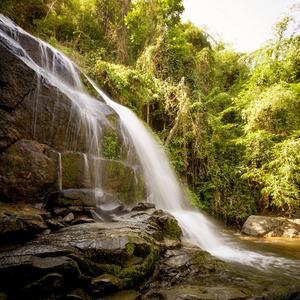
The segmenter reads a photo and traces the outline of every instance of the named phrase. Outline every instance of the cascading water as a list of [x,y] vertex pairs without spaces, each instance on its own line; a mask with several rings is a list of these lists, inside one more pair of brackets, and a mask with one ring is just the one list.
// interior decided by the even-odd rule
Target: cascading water
[[[5,45],[23,61],[27,65],[34,70],[37,77],[32,108],[32,114],[31,135],[33,139],[38,139],[37,132],[38,111],[40,103],[39,95],[43,82],[47,81],[53,86],[57,87],[57,102],[60,96],[65,95],[71,100],[71,113],[69,117],[69,123],[66,130],[65,143],[66,150],[78,151],[78,148],[84,148],[86,152],[94,155],[98,154],[99,147],[102,134],[101,126],[99,126],[99,120],[103,115],[102,108],[100,102],[83,92],[83,87],[80,79],[78,70],[70,60],[52,46],[30,35],[15,24],[9,19],[0,14],[0,22],[7,25],[0,33],[0,38],[5,41]],[[33,43],[37,44],[37,52],[33,54],[27,52],[22,43],[22,35],[29,36]],[[39,135],[44,135],[43,139],[50,143],[55,139],[51,130],[47,132],[39,133]],[[84,130],[84,141],[86,141],[86,145],[78,145],[78,140],[82,130]],[[53,123],[57,122],[59,115],[54,112],[49,129],[53,128]]]
[[[267,269],[275,266],[293,269],[293,274],[300,274],[299,268],[295,267],[295,263],[277,256],[261,254],[253,251],[247,251],[238,246],[231,246],[219,236],[215,234],[216,230],[214,226],[202,213],[190,210],[184,196],[166,156],[158,144],[145,127],[138,119],[135,114],[128,109],[114,102],[95,86],[95,88],[110,107],[115,110],[120,117],[123,127],[125,143],[129,135],[134,145],[143,169],[144,178],[147,183],[148,201],[153,202],[157,207],[168,211],[175,216],[183,230],[185,236],[193,242],[214,255],[228,261],[234,261],[249,265]],[[0,33],[1,39],[5,39],[13,50],[19,54],[19,58],[32,68],[38,74],[37,83],[38,90],[41,78],[46,78],[53,86],[57,86],[60,91],[68,96],[72,102],[72,112],[69,119],[78,119],[77,126],[68,124],[65,140],[66,149],[76,151],[78,147],[78,138],[81,127],[85,128],[86,141],[84,158],[85,166],[84,174],[88,168],[88,159],[87,154],[97,156],[102,133],[96,117],[102,114],[99,102],[83,92],[83,88],[77,71],[69,60],[52,47],[47,44],[35,39],[39,44],[42,62],[39,64],[30,57],[18,42],[19,38],[17,32],[21,34],[27,34],[5,17],[0,14],[0,21],[15,29],[8,34]],[[38,116],[37,111],[39,104],[39,99],[35,96],[33,111],[32,137],[36,138],[36,124]],[[99,184],[98,171],[94,185],[96,193],[102,194]],[[57,71],[58,66],[67,70],[67,78],[61,77]],[[101,169],[97,167],[99,160],[95,159],[95,169]],[[54,113],[52,123],[57,121]],[[279,268],[280,273],[283,268]],[[59,162],[61,158],[59,153]],[[52,124],[48,125],[52,128]]]
[[[211,229],[213,227],[203,215],[189,210],[186,202],[184,201],[185,197],[179,185],[176,177],[169,163],[168,158],[161,147],[147,129],[132,111],[118,104],[110,99],[104,92],[94,85],[95,88],[105,101],[110,106],[119,114],[122,123],[126,130],[126,134],[129,135],[137,151],[143,169],[143,173],[147,183],[148,195],[148,201],[154,203],[156,207],[170,212],[177,218],[186,236],[197,242],[202,248],[208,251],[220,246],[222,244]],[[201,231],[196,229],[201,227]]]
[[[126,129],[126,133],[131,137],[140,159],[145,177],[148,184],[148,201],[152,202],[159,208],[168,211],[176,217],[182,229],[184,234],[188,239],[213,255],[226,261],[237,262],[266,271],[279,267],[279,274],[282,274],[283,270],[292,270],[293,276],[300,276],[300,268],[295,266],[294,261],[286,259],[270,254],[268,255],[246,250],[237,245],[234,246],[226,245],[224,240],[215,233],[216,229],[213,224],[200,212],[191,210],[185,202],[183,193],[173,172],[166,155],[163,150],[155,140],[143,124],[132,111],[114,102],[101,90],[94,85],[99,94],[105,99],[106,103],[114,109],[119,115],[123,125]],[[288,272],[287,277],[291,274]]]

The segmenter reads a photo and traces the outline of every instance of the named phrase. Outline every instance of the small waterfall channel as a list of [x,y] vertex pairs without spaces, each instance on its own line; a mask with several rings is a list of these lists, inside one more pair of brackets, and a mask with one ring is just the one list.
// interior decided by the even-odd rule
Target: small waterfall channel
[[[252,267],[263,272],[268,272],[275,268],[279,274],[283,274],[287,269],[291,271],[287,276],[292,275],[294,279],[300,278],[300,267],[293,259],[287,259],[272,253],[258,252],[246,249],[240,244],[217,233],[219,229],[205,216],[201,212],[191,210],[179,185],[167,158],[162,148],[132,111],[112,101],[104,92],[94,85],[96,90],[110,107],[119,115],[125,134],[129,136],[135,148],[140,160],[144,177],[147,183],[148,201],[154,203],[156,207],[167,211],[174,215],[178,221],[184,233],[185,237],[213,255],[233,264],[237,263],[239,268],[240,264]],[[69,60],[52,47],[38,40],[40,51],[42,55],[42,64],[37,64],[18,43],[19,38],[15,33],[27,34],[5,17],[0,14],[0,21],[15,29],[9,34],[5,35],[0,32],[0,38],[8,40],[10,46],[15,52],[20,53],[19,57],[34,70],[38,76],[37,93],[40,87],[39,83],[42,77],[47,78],[52,85],[56,86],[71,99],[75,114],[79,124],[85,123],[88,144],[84,147],[89,155],[97,155],[101,134],[101,129],[97,120],[97,114],[102,114],[99,101],[84,93],[82,84],[78,76],[78,72]],[[68,127],[65,142],[68,149],[76,151],[78,141],[74,137],[80,128]],[[33,111],[32,138],[36,137],[37,108],[39,104],[38,94],[36,94]],[[68,78],[62,78],[57,70],[58,66],[66,68],[68,72]],[[86,153],[84,157],[85,169],[81,171],[86,174],[89,168]],[[59,163],[61,164],[61,157],[59,153]],[[61,182],[58,186],[61,190]],[[51,57],[49,51],[51,47]],[[52,122],[57,121],[53,118]],[[61,174],[61,165],[59,168]]]

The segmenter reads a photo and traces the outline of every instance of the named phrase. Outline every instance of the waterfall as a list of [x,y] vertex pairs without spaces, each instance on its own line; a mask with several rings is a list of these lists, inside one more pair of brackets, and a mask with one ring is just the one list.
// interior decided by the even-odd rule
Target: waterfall
[[[167,211],[174,215],[183,231],[184,236],[193,243],[199,246],[213,255],[228,262],[240,263],[264,272],[272,272],[275,266],[283,275],[285,268],[295,269],[293,260],[286,259],[270,254],[264,254],[244,249],[239,245],[228,243],[217,233],[218,231],[214,224],[201,212],[190,209],[185,200],[185,197],[179,185],[176,177],[170,165],[168,158],[161,147],[139,119],[132,111],[111,100],[108,96],[91,81],[94,87],[108,105],[114,109],[119,115],[124,127],[125,134],[131,138],[141,161],[144,176],[147,183],[148,195],[148,200],[156,205],[156,207]],[[286,271],[288,275],[290,271]]]
[[[156,141],[143,124],[132,111],[114,102],[101,90],[94,85],[95,88],[105,101],[119,116],[123,126],[122,131],[124,143],[128,143],[128,136],[133,143],[141,164],[144,177],[147,184],[148,201],[154,203],[157,208],[168,211],[176,217],[186,237],[205,250],[216,256],[229,261],[235,261],[250,265],[257,265],[263,268],[279,265],[283,265],[293,270],[293,263],[274,256],[267,256],[254,252],[242,249],[238,246],[227,246],[223,239],[218,235],[215,227],[201,212],[191,210],[179,185],[167,157],[162,148]],[[105,196],[100,183],[100,158],[98,157],[102,131],[99,121],[100,118],[106,119],[103,110],[105,105],[83,92],[83,87],[77,71],[72,62],[51,46],[35,38],[31,37],[39,45],[40,57],[32,58],[23,48],[19,40],[19,34],[28,34],[9,20],[0,14],[0,21],[8,26],[10,32],[4,33],[0,32],[0,38],[6,40],[6,44],[22,61],[36,72],[37,76],[36,92],[42,88],[42,80],[47,80],[49,84],[57,87],[57,99],[65,94],[71,101],[71,111],[66,129],[65,144],[60,149],[78,151],[78,146],[83,154],[84,166],[84,178],[87,182],[94,178],[95,198],[101,198]],[[40,135],[47,135],[51,137],[40,139],[51,144],[56,136],[51,132],[53,123],[60,121],[54,112],[60,108],[54,108],[51,124],[49,124],[49,132],[37,132],[37,126],[39,117],[38,110],[40,105],[38,94],[35,94],[32,109],[31,139],[38,139]],[[58,184],[60,191],[62,188],[61,177],[62,173],[61,166],[62,153],[58,152],[59,180]],[[95,174],[92,178],[87,177],[88,169],[94,169]],[[93,159],[93,163],[89,164],[89,159]],[[81,134],[85,137],[80,140]],[[84,145],[78,145],[79,141]]]
[[185,206],[183,201],[184,196],[169,163],[168,159],[161,147],[154,139],[147,129],[132,111],[125,107],[118,104],[110,99],[104,92],[94,85],[95,88],[108,105],[116,111],[120,117],[122,124],[126,130],[124,134],[129,135],[134,145],[142,166],[144,176],[148,185],[148,201],[154,203],[159,208],[171,211],[175,211],[182,210]]
[[118,104],[110,99],[103,91],[93,84],[95,88],[108,105],[114,109],[118,114],[125,129],[127,134],[132,140],[140,159],[145,179],[147,183],[148,201],[155,204],[157,208],[165,210],[174,215],[178,221],[183,231],[184,235],[207,251],[211,252],[222,245],[220,240],[213,231],[214,225],[200,212],[196,212],[191,210],[186,202],[185,197],[170,164],[167,156],[160,145],[156,142],[154,138],[144,125],[132,111],[125,107]]

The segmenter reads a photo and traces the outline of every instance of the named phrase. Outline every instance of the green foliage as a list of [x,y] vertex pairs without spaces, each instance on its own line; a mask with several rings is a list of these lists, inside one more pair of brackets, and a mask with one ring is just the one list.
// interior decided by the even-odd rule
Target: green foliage
[[215,74],[214,81],[214,85],[219,87],[224,90],[233,94],[237,94],[240,90],[241,87],[247,78],[249,73],[249,68],[245,63],[240,60],[244,55],[240,53],[237,53],[231,49],[224,49],[216,52],[215,59],[215,65],[214,70]]
[[183,36],[186,40],[189,43],[193,45],[194,49],[196,52],[200,52],[202,49],[207,48],[211,50],[211,46],[208,40],[209,38],[208,34],[204,31],[195,26],[194,24],[189,21],[187,23],[182,25],[183,29]]
[[13,19],[14,11],[13,3],[12,0],[2,0],[0,3],[0,12],[4,15],[12,19]]
[[48,7],[48,0],[1,0],[0,7],[0,12],[10,18],[20,26],[24,29],[30,32],[34,32],[34,20],[43,18],[46,16]]
[[300,118],[299,113],[300,108],[299,97],[299,52],[296,48],[299,43],[299,37],[292,37],[284,38],[288,26],[291,19],[284,16],[284,19],[275,26],[275,38],[264,48],[258,51],[254,59],[254,65],[250,79],[242,92],[235,101],[238,109],[241,113],[244,123],[244,135],[236,141],[245,147],[242,169],[243,174],[241,178],[249,180],[260,193],[259,202],[260,213],[265,213],[269,210],[277,211],[290,214],[299,204],[299,157],[298,153],[299,143]]
[[182,0],[156,0],[155,3],[158,16],[162,21],[163,24],[170,28],[174,26],[180,22],[180,17],[181,13],[185,10],[182,4]]
[[277,143],[272,150],[271,159],[261,168],[265,171],[265,175],[263,178],[264,187],[261,192],[270,196],[272,200],[270,204],[279,207],[290,210],[298,206],[300,175],[300,132],[298,131],[294,136],[280,143]]
[[169,30],[161,36],[160,36],[155,45],[149,47],[138,60],[137,64],[137,68],[143,72],[149,69],[153,76],[163,81],[168,81],[172,84],[177,84],[184,76],[186,79],[186,84],[192,87],[195,83],[195,73],[196,63],[191,51],[191,47],[181,34],[181,31],[176,27]]
[[118,158],[120,154],[120,150],[118,144],[118,137],[115,131],[111,129],[110,129],[107,134],[103,137],[103,139],[101,143],[103,156],[108,159],[116,159]]
[[283,137],[289,135],[294,130],[300,130],[300,117],[299,113],[300,105],[298,95],[291,90],[289,85],[280,83],[273,85],[257,95],[250,102],[243,111],[243,115],[247,123],[245,127],[246,132],[253,132],[263,129]]
[[137,71],[133,69],[119,65],[113,64],[98,60],[96,65],[94,67],[88,74],[101,85],[106,91],[108,93],[122,104],[130,108],[135,111],[142,117],[142,111],[143,105],[151,100],[156,91],[150,88],[155,86],[155,79],[147,74],[143,75]]
[[150,1],[141,0],[131,3],[131,8],[125,18],[125,20],[128,30],[128,43],[129,51],[131,56],[131,60],[134,61],[138,58],[143,51],[145,47],[150,45],[155,41],[158,23],[158,18],[155,9],[155,5]]

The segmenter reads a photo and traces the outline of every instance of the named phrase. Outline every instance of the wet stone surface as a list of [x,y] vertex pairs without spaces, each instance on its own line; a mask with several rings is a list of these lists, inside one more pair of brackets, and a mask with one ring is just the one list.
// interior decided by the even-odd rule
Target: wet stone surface
[[[231,272],[226,269],[223,262],[183,238],[176,219],[170,214],[141,203],[129,212],[115,217],[113,222],[98,222],[70,225],[51,233],[40,235],[24,244],[8,249],[2,248],[0,255],[0,292],[9,299],[67,299],[155,299],[297,299],[300,292],[300,283],[291,283],[291,285],[267,285]],[[47,218],[48,213],[42,213],[43,218]],[[46,223],[50,226],[49,219]]]

